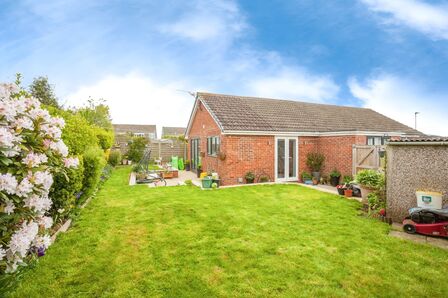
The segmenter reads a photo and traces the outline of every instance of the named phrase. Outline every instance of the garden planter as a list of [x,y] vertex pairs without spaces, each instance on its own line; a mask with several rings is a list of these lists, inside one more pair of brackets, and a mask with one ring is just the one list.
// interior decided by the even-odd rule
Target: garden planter
[[173,178],[178,178],[178,172],[179,171],[175,170],[170,172],[173,174]]
[[185,166],[185,170],[188,171],[190,171],[191,167],[190,169],[190,164],[186,164]]
[[353,193],[353,190],[349,189],[345,189],[347,190],[344,190],[344,195],[347,197],[352,197]]
[[162,174],[164,179],[169,179],[173,178],[173,172],[163,172]]
[[213,181],[210,177],[206,176],[208,177],[204,177],[202,180],[202,187],[205,188],[211,188]]
[[254,179],[246,179],[246,184],[253,184],[254,183]]
[[374,191],[373,190],[373,189],[365,187],[366,186],[359,185],[359,187],[361,191],[361,196],[363,200],[367,200],[367,196]]
[[319,181],[319,180],[315,178],[312,179],[312,184],[315,185],[317,185]]
[[314,178],[316,178],[319,182],[320,178],[320,172],[312,172],[313,179]]
[[330,180],[330,184],[334,187],[336,187],[339,183],[340,177],[331,177]]

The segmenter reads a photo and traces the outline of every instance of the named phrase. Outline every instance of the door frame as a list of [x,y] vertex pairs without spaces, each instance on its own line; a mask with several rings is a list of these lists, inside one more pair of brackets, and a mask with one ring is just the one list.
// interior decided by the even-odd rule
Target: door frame
[[[275,136],[275,141],[274,148],[275,146],[274,155],[274,177],[275,182],[277,182],[298,181],[299,177],[299,139],[298,137],[284,136]],[[285,178],[277,178],[278,172],[278,140],[281,139],[285,140],[285,157],[287,156],[288,158],[285,158],[285,174]],[[289,177],[289,161],[288,161],[288,165],[286,161],[289,159],[289,140],[294,140],[296,141],[295,152],[296,172],[296,176],[294,177]],[[286,142],[287,139],[288,142]]]

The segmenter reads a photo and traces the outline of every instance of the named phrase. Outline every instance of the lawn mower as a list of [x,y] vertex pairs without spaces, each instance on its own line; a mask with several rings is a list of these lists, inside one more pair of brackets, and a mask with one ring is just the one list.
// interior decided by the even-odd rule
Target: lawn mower
[[448,208],[442,209],[430,209],[417,207],[409,209],[409,216],[406,217],[403,222],[403,228],[405,232],[412,234],[417,233],[426,235],[444,237],[448,237]]

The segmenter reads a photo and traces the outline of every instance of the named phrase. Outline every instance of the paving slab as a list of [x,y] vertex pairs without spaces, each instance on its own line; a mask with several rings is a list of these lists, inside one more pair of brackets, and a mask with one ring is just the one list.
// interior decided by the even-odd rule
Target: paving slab
[[434,246],[444,249],[448,249],[448,240],[443,238],[430,237],[428,236],[417,234],[410,234],[403,231],[391,230],[393,231],[390,231],[389,235],[394,237],[411,241],[418,243],[424,244],[428,244]]

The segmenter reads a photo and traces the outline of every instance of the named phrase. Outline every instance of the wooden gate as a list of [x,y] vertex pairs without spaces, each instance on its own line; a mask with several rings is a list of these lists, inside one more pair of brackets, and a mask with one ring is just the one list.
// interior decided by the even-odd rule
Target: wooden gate
[[382,165],[380,152],[384,152],[385,149],[384,146],[364,145],[353,145],[353,175],[356,175],[360,170],[367,169],[379,169]]

